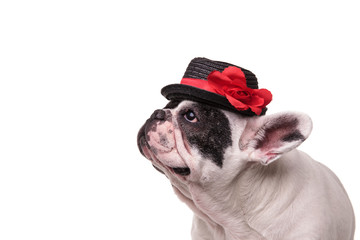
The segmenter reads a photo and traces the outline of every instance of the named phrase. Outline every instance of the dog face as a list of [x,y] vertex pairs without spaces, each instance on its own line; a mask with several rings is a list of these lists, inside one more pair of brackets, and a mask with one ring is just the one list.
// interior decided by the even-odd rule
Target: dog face
[[305,115],[296,113],[284,113],[267,116],[255,117],[247,117],[197,102],[187,101],[176,102],[172,100],[164,109],[156,110],[139,131],[138,138],[138,145],[141,153],[150,160],[155,168],[166,175],[175,186],[192,182],[204,184],[217,183],[222,185],[232,181],[241,171],[251,164],[257,163],[266,165],[278,159],[282,154],[291,150],[298,146],[309,136],[312,126],[310,118]]

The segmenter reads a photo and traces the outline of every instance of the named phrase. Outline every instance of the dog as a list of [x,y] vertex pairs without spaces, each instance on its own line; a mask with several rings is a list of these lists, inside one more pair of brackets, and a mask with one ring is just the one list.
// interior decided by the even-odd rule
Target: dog
[[295,112],[283,112],[270,115],[248,116],[203,102],[184,99],[176,99],[170,101],[165,108],[156,110],[140,129],[137,138],[139,150],[152,164],[157,170],[166,175],[179,199],[186,203],[194,213],[191,235],[193,240],[260,240],[313,240],[317,239],[332,240],[353,240],[355,227],[355,219],[351,203],[344,188],[339,180],[331,170],[296,148],[309,137],[312,129],[312,120],[306,114]]

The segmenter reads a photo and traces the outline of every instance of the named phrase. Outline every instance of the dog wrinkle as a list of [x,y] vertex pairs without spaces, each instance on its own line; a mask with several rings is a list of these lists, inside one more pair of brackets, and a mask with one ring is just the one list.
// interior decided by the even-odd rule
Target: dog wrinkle
[[174,135],[175,149],[177,149],[177,152],[184,162],[187,167],[190,168],[191,172],[193,172],[194,166],[193,167],[194,163],[192,161],[192,157],[191,152],[189,148],[187,148],[186,143],[184,140],[183,135],[179,129],[174,126]]
[[214,239],[238,239],[242,237],[249,239],[264,239],[261,235],[248,224],[243,217],[243,215],[238,208],[232,208],[228,206],[224,208],[222,202],[228,202],[227,197],[224,199],[216,199],[212,196],[209,195],[204,191],[194,185],[191,185],[190,189],[197,211],[201,211],[202,213],[210,218],[210,222],[208,219],[206,222],[211,225],[215,225],[216,228],[212,227],[212,232],[215,237]]
[[[293,210],[295,205],[299,205],[299,202],[296,202],[297,197],[305,188],[305,183],[298,183],[296,179],[309,177],[307,173],[303,173],[304,170],[285,161],[280,160],[268,166],[262,166],[258,165],[258,169],[255,168],[246,173],[257,177],[250,178],[246,175],[242,180],[248,178],[247,186],[242,188],[243,195],[242,200],[244,206],[248,206],[244,210],[246,216],[252,216],[246,219],[250,225],[254,226],[258,229],[262,229],[263,234],[271,239],[282,239],[287,231],[290,231],[292,227],[297,224],[296,220],[294,217],[295,214]],[[287,219],[287,223],[286,225],[288,229],[284,229],[281,223],[282,219]],[[277,236],[281,235],[283,237],[277,238],[272,238],[269,234],[272,236]],[[255,179],[267,179],[260,181]]]

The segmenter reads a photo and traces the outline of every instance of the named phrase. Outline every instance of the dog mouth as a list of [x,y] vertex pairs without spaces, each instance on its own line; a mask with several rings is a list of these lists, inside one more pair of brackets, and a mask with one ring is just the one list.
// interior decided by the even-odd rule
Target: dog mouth
[[[140,138],[138,143],[140,152],[147,158],[152,161],[154,161],[153,157],[151,153],[150,148],[144,137],[143,137],[141,138]],[[179,175],[182,176],[186,176],[190,175],[191,171],[189,167],[173,167],[167,166],[168,169],[174,173]],[[160,172],[160,173],[165,174],[160,168],[153,164],[152,164],[155,169]],[[159,162],[161,161],[156,161]]]
[[190,175],[191,171],[190,172],[190,168],[186,167],[177,167],[175,168],[171,168],[174,172],[175,173],[182,176],[186,176]]
[[[152,149],[149,145],[147,140],[146,139],[145,128],[145,124],[140,130],[137,137],[138,148],[139,148],[141,154],[151,161],[153,161],[153,167],[158,171],[163,174],[165,174],[163,170],[160,168],[165,168],[169,170],[168,171],[181,176],[187,176],[191,174],[191,171],[189,167],[175,167],[167,165],[165,165],[157,159],[156,158],[153,153],[154,149]],[[155,165],[159,164],[163,167],[159,168],[161,167],[159,167]]]
[[163,167],[160,168],[164,168],[168,169],[168,171],[181,176],[186,176],[190,175],[191,171],[189,167],[185,166],[177,167],[166,165],[158,160],[154,155],[149,144],[146,139],[146,135],[145,130],[146,124],[144,124],[140,130],[137,137],[138,148],[139,148],[141,154],[151,161],[153,161],[153,167],[158,171],[163,174],[165,174],[164,171],[157,166],[155,165],[159,164]]
[[[191,171],[190,168],[186,167],[168,167],[168,169],[171,169],[174,173],[182,176],[186,176],[190,175]],[[158,171],[163,174],[165,174],[162,170],[153,164],[153,167]]]

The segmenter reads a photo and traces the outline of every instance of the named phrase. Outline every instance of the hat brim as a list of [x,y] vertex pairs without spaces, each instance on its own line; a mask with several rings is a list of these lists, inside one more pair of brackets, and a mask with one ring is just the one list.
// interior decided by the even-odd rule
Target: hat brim
[[[198,88],[187,85],[181,84],[172,84],[166,86],[162,88],[161,93],[163,96],[169,100],[189,100],[211,105],[215,107],[219,108],[244,115],[249,116],[255,116],[256,114],[252,112],[250,108],[244,111],[237,110],[236,108],[231,105],[227,98],[218,94],[214,93]],[[264,108],[260,115],[264,115],[268,108]]]

